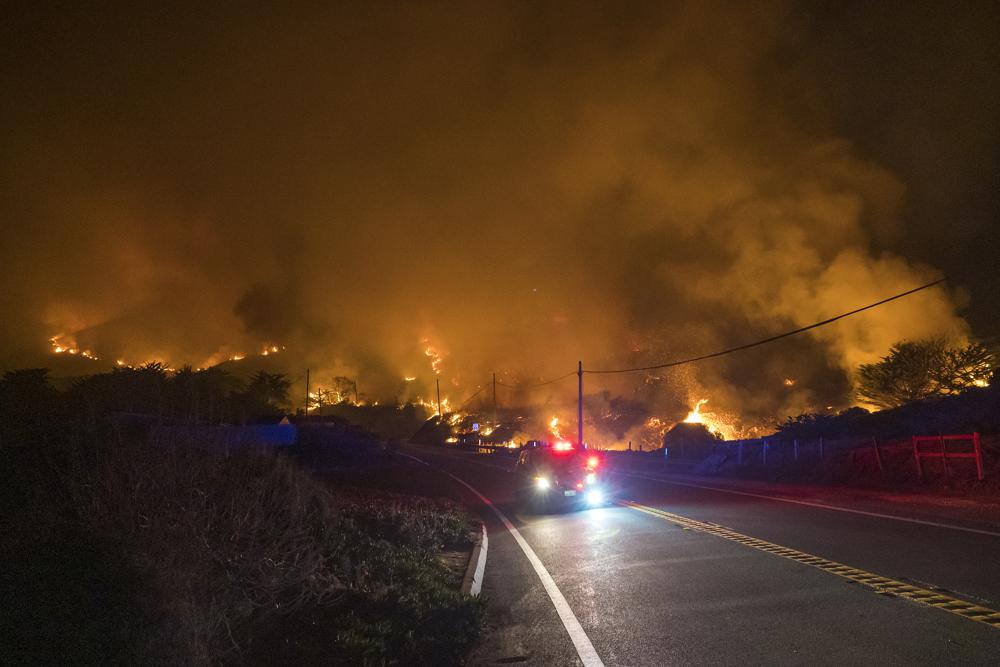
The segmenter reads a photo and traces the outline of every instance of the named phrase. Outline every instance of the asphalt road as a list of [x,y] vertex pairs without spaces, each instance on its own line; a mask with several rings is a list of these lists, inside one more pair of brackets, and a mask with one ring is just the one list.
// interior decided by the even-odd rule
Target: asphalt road
[[[431,465],[414,464],[414,473],[438,480],[436,485],[478,509],[488,526],[490,538],[484,585],[491,616],[490,629],[469,660],[475,665],[807,665],[847,665],[1000,664],[1000,628],[878,590],[787,556],[801,552],[931,591],[963,602],[1000,610],[1000,536],[834,511],[678,485],[625,474],[614,475],[618,498],[676,515],[675,521],[622,505],[538,515],[522,512],[514,502],[512,477],[494,457],[413,447],[405,452]],[[707,533],[685,520],[721,525],[740,535],[738,539]],[[754,547],[751,537],[788,548],[784,557]],[[454,475],[492,503],[491,509],[481,497],[446,474]],[[510,530],[513,526],[525,547]]]

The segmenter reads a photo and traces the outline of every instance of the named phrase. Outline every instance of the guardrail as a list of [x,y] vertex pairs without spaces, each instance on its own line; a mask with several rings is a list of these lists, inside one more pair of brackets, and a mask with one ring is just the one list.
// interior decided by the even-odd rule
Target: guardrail
[[509,453],[512,455],[517,454],[521,451],[520,448],[511,448],[505,445],[479,444],[473,443],[471,444],[457,444],[454,448],[465,451],[471,451],[482,454],[500,454]]

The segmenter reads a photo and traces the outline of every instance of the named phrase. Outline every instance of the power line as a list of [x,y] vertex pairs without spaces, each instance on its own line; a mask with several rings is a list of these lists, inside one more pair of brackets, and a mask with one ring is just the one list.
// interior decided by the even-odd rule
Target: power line
[[810,325],[761,340],[705,355],[697,357],[644,367],[621,369],[597,370],[584,370],[583,373],[596,374],[611,374],[637,372],[667,368],[695,362],[721,356],[762,345],[814,329],[847,317],[876,307],[943,283],[947,280],[943,278],[865,306]]
[[497,385],[512,390],[517,390],[529,388],[535,388],[550,385],[573,376],[577,374],[577,371],[572,371],[568,373],[539,383],[535,383],[512,385],[507,385],[497,380]]
[[487,388],[488,385],[482,385],[476,392],[471,395],[460,404],[453,409],[453,412],[459,410],[467,404],[474,398]]

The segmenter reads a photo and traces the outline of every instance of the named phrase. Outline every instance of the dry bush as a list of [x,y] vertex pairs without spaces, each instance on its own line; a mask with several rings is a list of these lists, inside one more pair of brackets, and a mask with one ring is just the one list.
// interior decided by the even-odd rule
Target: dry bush
[[[332,491],[286,458],[261,450],[184,445],[102,447],[76,459],[66,475],[72,502],[85,527],[123,555],[138,583],[131,592],[141,609],[135,653],[144,664],[207,664],[285,660],[292,645],[302,660],[335,659],[383,664],[422,662],[438,654],[447,662],[456,662],[478,633],[483,617],[481,602],[459,595],[452,576],[435,557],[442,548],[468,545],[469,518],[460,507],[448,503],[361,489]],[[328,628],[311,627],[303,637],[301,618]]]
[[305,606],[327,604],[353,585],[353,573],[344,571],[336,555],[344,549],[343,536],[337,528],[340,520],[331,495],[310,477],[280,457],[249,449],[235,451],[187,445],[167,448],[125,447],[103,449],[89,465],[79,460],[69,480],[74,502],[87,526],[127,552],[141,577],[152,582],[155,595],[147,614],[158,621],[149,641],[149,657],[205,663],[243,651],[250,623],[267,616],[292,612]]

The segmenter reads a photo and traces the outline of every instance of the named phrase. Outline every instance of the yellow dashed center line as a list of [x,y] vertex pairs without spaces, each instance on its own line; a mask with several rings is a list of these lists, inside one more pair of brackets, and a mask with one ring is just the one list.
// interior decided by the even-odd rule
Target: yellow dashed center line
[[669,512],[628,501],[622,501],[618,504],[676,524],[683,528],[691,529],[713,535],[762,551],[810,566],[869,587],[879,594],[903,598],[1000,629],[1000,612],[937,592],[921,588],[817,556],[748,536],[712,523],[702,522]]

